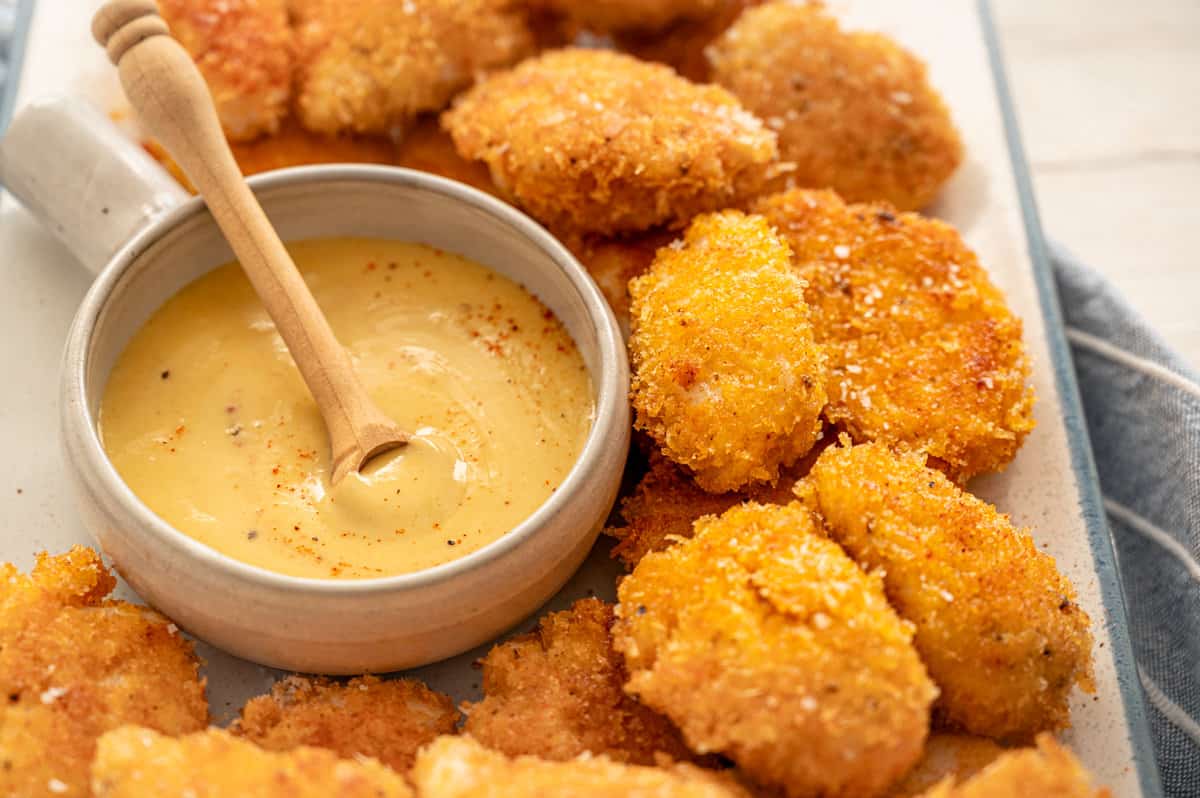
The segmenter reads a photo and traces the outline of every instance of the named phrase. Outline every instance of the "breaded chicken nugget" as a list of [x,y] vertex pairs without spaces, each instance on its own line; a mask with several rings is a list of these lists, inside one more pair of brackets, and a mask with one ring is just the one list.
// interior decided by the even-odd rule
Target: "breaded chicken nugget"
[[435,116],[426,116],[418,120],[403,136],[398,145],[396,156],[396,165],[434,174],[464,183],[487,193],[498,196],[500,192],[492,181],[488,169],[480,162],[466,160],[458,154],[450,137],[440,126]]
[[789,246],[773,232],[763,218],[730,211],[696,218],[680,243],[658,251],[649,273],[630,282],[632,327],[629,349],[634,372],[631,389],[637,427],[656,439],[666,457],[691,469],[700,487],[712,492],[733,491],[755,482],[775,482],[780,472],[810,450],[821,434],[820,414],[826,402],[824,351],[815,343],[802,280],[792,271]]
[[28,577],[9,564],[0,565],[0,694],[6,698],[0,706],[0,796],[88,796],[88,770],[98,736],[125,723],[143,724],[173,735],[203,728],[209,711],[192,646],[167,619],[149,609],[105,598],[115,586],[115,580],[94,550],[78,546],[59,556],[42,554]]
[[683,761],[692,757],[672,723],[625,694],[622,689],[626,676],[622,659],[612,648],[610,629],[613,621],[612,607],[595,598],[578,600],[570,610],[549,614],[542,619],[537,631],[495,646],[482,661],[484,700],[464,707],[468,717],[464,731],[486,746],[511,756],[528,755],[559,761],[573,759],[585,753],[608,756],[611,760],[653,766],[657,755]]
[[794,499],[792,490],[796,480],[809,470],[816,449],[795,465],[783,472],[775,486],[768,483],[756,485],[745,491],[715,494],[702,490],[687,473],[657,452],[651,455],[649,467],[632,493],[622,499],[620,513],[622,525],[605,528],[604,533],[619,540],[611,555],[620,558],[630,570],[649,552],[663,550],[673,543],[692,537],[694,522],[705,515],[718,515],[748,499],[765,504],[786,504]]
[[955,485],[940,472],[925,466],[921,454],[896,455],[880,444],[865,444],[849,448],[828,448],[796,492],[821,515],[831,537],[864,566],[882,572],[888,598],[897,611],[916,626],[915,645],[942,693],[935,711],[949,727],[1001,740],[1026,741],[1039,732],[1069,726],[1068,695],[1075,684],[1090,692],[1093,688],[1089,617],[1076,602],[1075,588],[1057,569],[1052,557],[1038,550],[1027,529],[1015,529],[1008,517]]
[[974,777],[957,787],[948,781],[925,794],[925,798],[1045,798],[1112,798],[1109,789],[1096,787],[1092,778],[1070,751],[1060,745],[1049,735],[1040,735],[1037,739],[1037,747],[1006,753]]
[[706,48],[731,25],[747,9],[761,4],[767,0],[715,0],[712,12],[700,18],[679,20],[666,29],[651,32],[635,30],[617,32],[614,37],[619,48],[641,59],[666,64],[688,79],[700,83],[710,82],[711,67],[705,53]]
[[667,68],[608,51],[567,49],[549,52],[483,82],[456,100],[442,120],[463,157],[486,161],[496,184],[531,214],[558,233],[594,233],[607,235],[648,230],[658,226],[679,227],[696,214],[728,207],[760,192],[776,153],[774,135],[722,88],[692,84]]
[[286,751],[303,745],[329,749],[343,757],[369,756],[402,773],[411,767],[418,749],[442,734],[454,734],[459,718],[453,700],[415,680],[401,679],[382,681],[376,677],[368,675],[340,683],[322,678],[289,677],[276,683],[269,694],[252,699],[245,705],[232,731],[271,751]]
[[648,271],[658,249],[674,241],[675,235],[664,231],[651,231],[630,237],[616,238],[595,236],[571,237],[566,242],[570,250],[587,270],[604,295],[624,333],[628,336],[630,321],[630,306],[629,283],[632,279]]
[[515,0],[291,0],[298,47],[297,113],[307,129],[328,134],[346,131],[383,134],[398,130],[419,113],[439,110],[482,71],[508,65],[533,52],[533,37]]
[[884,35],[869,33],[844,33],[819,5],[776,2],[746,11],[707,51],[712,65],[711,79],[729,90],[779,134],[780,159],[796,166],[787,176],[789,186],[833,189],[850,201],[886,201],[905,211],[926,207],[962,160],[962,145],[944,102],[927,80],[925,64]]
[[243,141],[276,132],[288,111],[294,56],[292,34],[288,24],[287,0],[158,0],[158,7],[172,34],[192,56],[208,85],[227,137],[232,140]]
[[440,738],[422,751],[410,777],[421,798],[593,798],[750,798],[749,793],[728,776],[686,764],[657,767],[627,765],[602,756],[587,756],[567,762],[548,761],[529,756],[510,758],[499,752],[487,749],[468,736]]
[[576,29],[584,29],[599,33],[608,33],[625,30],[660,30],[676,20],[704,18],[715,12],[721,6],[721,0],[531,0],[531,5],[563,17],[569,25]]
[[1006,749],[987,738],[950,733],[934,732],[927,739],[921,761],[887,792],[888,798],[916,798],[951,776],[958,782],[964,782],[1006,753]]
[[859,440],[878,440],[897,448],[920,450],[942,460],[940,467],[957,481],[1005,467],[1034,426],[1028,359],[1021,338],[1022,326],[973,253],[950,225],[914,214],[898,214],[883,205],[846,205],[832,192],[795,190],[762,199],[754,206],[790,243],[800,275],[809,283],[805,292],[817,341],[825,346],[830,364],[828,419]]
[[92,787],[95,798],[146,798],[151,795],[163,798],[240,798],[247,795],[256,798],[410,798],[413,794],[403,777],[370,758],[341,759],[326,749],[301,747],[286,753],[269,752],[217,728],[176,738],[167,737],[139,726],[125,726],[101,737],[92,767]]
[[673,719],[694,751],[725,753],[750,777],[789,796],[877,796],[919,759],[928,728],[930,706],[937,693],[911,643],[912,625],[899,619],[885,600],[879,576],[867,576],[836,545],[819,533],[811,513],[798,502],[783,506],[745,504],[697,522],[695,537],[660,552],[648,554],[619,585],[615,647],[624,654],[630,678],[625,689]]

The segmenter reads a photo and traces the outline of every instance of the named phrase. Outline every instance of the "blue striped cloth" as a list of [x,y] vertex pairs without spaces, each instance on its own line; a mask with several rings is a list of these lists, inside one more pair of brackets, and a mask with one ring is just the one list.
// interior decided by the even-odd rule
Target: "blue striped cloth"
[[1166,796],[1200,796],[1200,379],[1098,275],[1058,246],[1051,251],[1056,280],[1126,600],[1135,655],[1150,714],[1153,738]]

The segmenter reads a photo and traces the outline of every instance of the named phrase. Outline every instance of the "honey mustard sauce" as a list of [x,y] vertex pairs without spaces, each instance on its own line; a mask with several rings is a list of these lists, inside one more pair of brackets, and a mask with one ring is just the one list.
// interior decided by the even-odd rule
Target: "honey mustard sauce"
[[372,397],[413,439],[405,446],[374,459],[363,471],[330,488],[328,442],[319,413],[282,341],[237,264],[224,265],[188,286],[162,306],[134,337],[113,368],[101,405],[100,428],[104,448],[122,479],[149,508],[175,528],[233,558],[283,574],[323,578],[369,578],[417,571],[459,558],[501,537],[539,507],[563,481],[580,453],[593,418],[593,395],[586,367],[569,334],[551,312],[521,286],[465,258],[422,245],[382,240],[341,238],[298,242],[288,248]]

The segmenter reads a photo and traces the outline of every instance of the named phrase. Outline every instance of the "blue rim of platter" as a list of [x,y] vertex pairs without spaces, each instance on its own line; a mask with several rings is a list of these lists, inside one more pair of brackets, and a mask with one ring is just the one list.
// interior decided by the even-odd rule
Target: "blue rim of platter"
[[1161,798],[1163,793],[1147,716],[1144,695],[1139,682],[1128,627],[1127,614],[1112,539],[1107,525],[1098,478],[1064,326],[1058,296],[1050,265],[1028,166],[1009,89],[999,38],[989,0],[977,0],[983,33],[1002,115],[1038,293],[1070,450],[1071,460],[1101,593],[1126,723],[1141,792],[1145,798]]

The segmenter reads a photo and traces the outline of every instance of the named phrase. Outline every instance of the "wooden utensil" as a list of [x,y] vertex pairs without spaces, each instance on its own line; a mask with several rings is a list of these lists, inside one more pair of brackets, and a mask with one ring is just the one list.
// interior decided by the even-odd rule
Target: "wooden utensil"
[[379,453],[405,444],[410,437],[374,405],[354,373],[350,358],[338,341],[270,222],[244,180],[224,136],[208,88],[188,53],[170,36],[153,0],[111,0],[94,15],[92,33],[118,68],[124,91],[149,133],[162,142],[202,196],[286,344],[318,406],[328,432],[331,450],[331,482],[335,484]]

